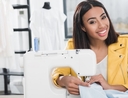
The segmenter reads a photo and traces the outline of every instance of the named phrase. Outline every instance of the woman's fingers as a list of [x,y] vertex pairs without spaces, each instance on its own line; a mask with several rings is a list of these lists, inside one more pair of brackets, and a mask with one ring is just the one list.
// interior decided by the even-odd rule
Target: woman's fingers
[[85,86],[89,87],[91,85],[87,82],[80,81],[82,82],[80,84],[81,86]]
[[79,86],[78,88],[79,84],[78,86],[79,82],[80,81],[75,80],[77,81],[74,82],[73,80],[72,83],[71,83],[66,87],[68,91],[70,94],[79,95]]
[[98,78],[92,77],[88,83],[91,84],[97,82],[98,82]]
[[87,82],[91,84],[97,82],[101,82],[99,81],[103,78],[100,74],[98,75],[92,76],[89,81],[90,82]]
[[78,90],[78,92],[74,92],[72,91],[68,93],[75,95],[79,95],[80,94]]
[[67,89],[70,94],[73,94],[78,95],[79,93],[79,89],[69,88]]
[[89,84],[90,83],[84,82],[81,80],[77,78],[75,78],[71,80],[69,84],[68,84],[66,88],[67,88],[67,89],[70,94],[79,95],[79,85],[85,86],[89,86]]

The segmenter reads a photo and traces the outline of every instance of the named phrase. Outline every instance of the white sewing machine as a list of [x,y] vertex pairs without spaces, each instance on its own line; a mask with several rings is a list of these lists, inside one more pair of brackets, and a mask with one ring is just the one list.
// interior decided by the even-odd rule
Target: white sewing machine
[[50,51],[40,52],[42,51],[36,52],[29,52],[24,55],[24,73],[25,81],[24,93],[25,98],[79,98],[79,96],[77,96],[69,94],[65,88],[60,88],[55,86],[53,83],[51,75],[54,68],[58,67],[62,67],[69,66],[74,69],[75,72],[80,76],[91,76],[95,74],[96,70],[96,58],[95,53],[91,50],[87,49],[84,49],[80,50],[66,50],[60,51],[62,50],[57,51],[53,51],[49,52]]

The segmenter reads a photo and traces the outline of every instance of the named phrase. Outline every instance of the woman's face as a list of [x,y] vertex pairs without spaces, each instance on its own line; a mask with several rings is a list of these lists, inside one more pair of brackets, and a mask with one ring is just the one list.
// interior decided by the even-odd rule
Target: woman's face
[[92,7],[88,12],[84,14],[82,18],[84,26],[83,25],[82,30],[84,30],[87,34],[90,40],[99,40],[103,41],[108,37],[109,27],[109,20],[103,8],[99,7]]

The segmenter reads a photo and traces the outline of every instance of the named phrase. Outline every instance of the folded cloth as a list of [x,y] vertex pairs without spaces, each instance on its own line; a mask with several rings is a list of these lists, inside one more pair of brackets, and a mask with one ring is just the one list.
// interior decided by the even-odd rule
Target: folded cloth
[[81,98],[128,98],[128,90],[125,92],[123,92],[115,90],[103,90],[102,86],[99,85],[95,83],[91,85],[89,86],[91,87],[79,86],[80,94]]
[[128,90],[125,92],[123,92],[115,90],[104,90],[108,98],[128,98]]
[[90,85],[90,87],[80,86],[79,85],[80,97],[83,98],[108,98],[105,93],[103,89],[100,85],[93,83],[95,84]]

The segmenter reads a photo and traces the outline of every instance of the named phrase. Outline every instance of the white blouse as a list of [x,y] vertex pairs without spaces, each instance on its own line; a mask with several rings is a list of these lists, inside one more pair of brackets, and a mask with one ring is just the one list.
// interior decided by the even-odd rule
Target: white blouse
[[96,75],[101,74],[102,74],[105,79],[107,80],[107,57],[109,56],[106,56],[103,60],[98,63],[97,66]]

